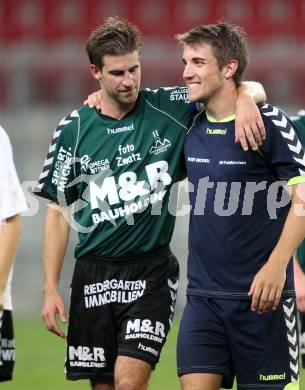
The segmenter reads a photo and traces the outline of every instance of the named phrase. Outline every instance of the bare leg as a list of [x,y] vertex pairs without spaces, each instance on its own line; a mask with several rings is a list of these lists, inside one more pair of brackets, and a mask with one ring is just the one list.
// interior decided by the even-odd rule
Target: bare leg
[[106,383],[108,382],[102,382],[99,380],[91,380],[91,389],[96,390],[115,390],[114,384],[112,382]]
[[115,390],[148,390],[148,384],[152,369],[151,365],[141,360],[129,357],[123,356],[118,356],[115,367]]
[[187,374],[182,376],[181,379],[181,384],[182,390],[219,390],[221,384],[222,376],[217,374],[203,373],[195,373],[193,374]]

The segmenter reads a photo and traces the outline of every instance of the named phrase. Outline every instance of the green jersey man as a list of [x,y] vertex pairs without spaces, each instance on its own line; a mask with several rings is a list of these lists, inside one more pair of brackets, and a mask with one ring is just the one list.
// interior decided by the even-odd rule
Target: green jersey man
[[[168,244],[172,235],[175,216],[161,211],[168,208],[171,186],[179,180],[181,152],[186,132],[192,121],[193,114],[187,103],[187,88],[162,88],[157,90],[143,90],[139,92],[137,106],[126,116],[119,121],[101,114],[87,106],[83,107],[69,115],[57,129],[53,138],[38,186],[41,190],[40,194],[54,201],[69,205],[78,200],[81,192],[83,203],[73,216],[80,235],[80,240],[75,252],[76,259],[93,252],[103,256],[119,256],[146,253],[157,247]],[[76,161],[72,167],[71,157]],[[103,147],[99,144],[102,136]]]

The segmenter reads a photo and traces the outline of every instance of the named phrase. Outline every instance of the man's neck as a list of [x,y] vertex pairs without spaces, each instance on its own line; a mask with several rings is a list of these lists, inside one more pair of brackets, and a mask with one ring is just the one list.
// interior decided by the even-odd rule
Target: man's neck
[[235,114],[236,110],[237,91],[235,87],[229,85],[228,88],[224,88],[221,90],[206,103],[206,110],[208,115],[214,118],[219,121],[232,115]]
[[101,110],[102,114],[118,120],[122,119],[125,115],[133,109],[136,103],[136,102],[129,104],[125,104],[115,101],[110,98],[104,97],[102,102],[101,105]]

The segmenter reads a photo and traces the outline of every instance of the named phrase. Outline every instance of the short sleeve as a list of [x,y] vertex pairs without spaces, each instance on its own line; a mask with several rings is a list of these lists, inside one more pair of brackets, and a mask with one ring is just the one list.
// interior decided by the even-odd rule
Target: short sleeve
[[288,117],[278,108],[265,103],[261,108],[266,130],[266,139],[262,146],[262,152],[266,158],[273,166],[281,180],[287,180],[289,184],[296,184],[301,182],[305,182],[305,153],[297,131]]
[[68,205],[74,202],[78,198],[76,187],[72,185],[75,177],[75,168],[74,155],[79,133],[79,116],[78,111],[75,110],[68,116],[61,120],[54,132],[44,164],[37,184],[34,193],[39,196],[46,198],[60,204]]
[[3,128],[0,126],[0,221],[1,221],[27,210],[27,204],[18,178],[13,159],[13,154],[11,144],[7,135]]

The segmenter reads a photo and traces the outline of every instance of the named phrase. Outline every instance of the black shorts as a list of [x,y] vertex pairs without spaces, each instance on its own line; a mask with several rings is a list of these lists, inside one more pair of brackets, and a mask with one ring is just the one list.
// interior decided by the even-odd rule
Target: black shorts
[[69,380],[85,379],[113,379],[115,362],[118,355],[122,355],[139,359],[148,363],[154,368],[159,359],[161,351],[171,326],[178,285],[179,268],[177,260],[166,246],[144,256],[122,258],[118,259],[90,256],[77,260],[72,281],[71,298],[67,344],[66,375]]
[[12,379],[13,370],[15,361],[15,343],[13,327],[12,312],[11,310],[4,310],[0,312],[0,382],[7,381]]
[[238,300],[218,299],[195,296],[188,296],[179,331],[177,352],[178,360],[178,376],[194,373],[209,373],[223,375],[222,388],[232,388],[235,376],[238,390],[268,390],[299,389],[298,345],[295,298],[281,300],[277,310],[261,315],[251,311],[251,300]]

